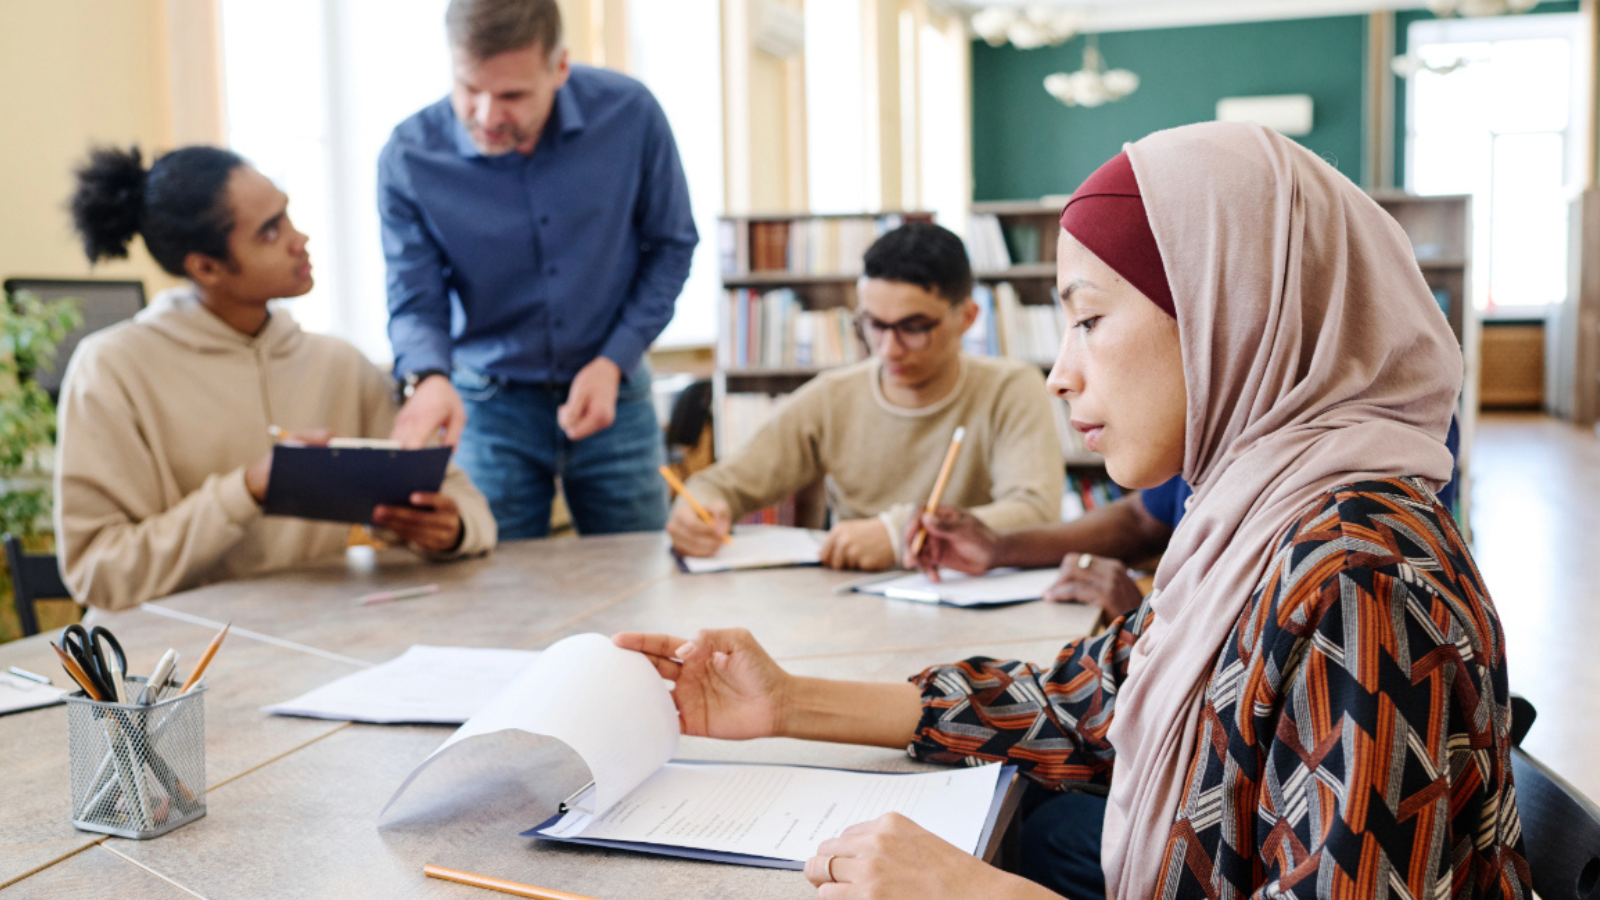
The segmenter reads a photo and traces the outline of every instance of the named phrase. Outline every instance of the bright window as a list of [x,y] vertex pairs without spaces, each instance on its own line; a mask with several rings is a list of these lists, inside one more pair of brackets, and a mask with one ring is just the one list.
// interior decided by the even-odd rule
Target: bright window
[[645,84],[657,98],[669,120],[688,184],[692,211],[699,238],[688,279],[676,304],[675,316],[656,342],[662,346],[709,345],[715,343],[717,302],[721,294],[717,221],[724,205],[720,0],[633,0],[629,8],[631,74]]
[[1489,316],[1542,315],[1545,309],[1566,299],[1567,281],[1569,192],[1578,179],[1578,105],[1582,100],[1575,73],[1582,72],[1578,16],[1562,14],[1471,20],[1441,20],[1412,23],[1408,32],[1409,51],[1433,67],[1459,66],[1450,72],[1420,71],[1408,81],[1407,188],[1419,194],[1470,194],[1473,199],[1474,302]]
[[387,335],[387,311],[376,199],[376,160],[392,129],[405,117],[449,93],[449,58],[443,28],[444,0],[221,0],[229,143],[290,195],[290,217],[309,238],[317,285],[309,295],[291,302],[291,313],[306,329],[345,337],[376,362],[393,358]]

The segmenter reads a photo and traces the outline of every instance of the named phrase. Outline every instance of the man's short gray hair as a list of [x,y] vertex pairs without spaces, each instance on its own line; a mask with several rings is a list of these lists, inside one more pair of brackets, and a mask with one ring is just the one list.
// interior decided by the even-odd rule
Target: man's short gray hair
[[562,22],[559,8],[554,0],[450,0],[445,17],[448,40],[452,48],[462,50],[472,59],[480,62],[505,52],[522,49],[535,44],[550,56],[562,44]]

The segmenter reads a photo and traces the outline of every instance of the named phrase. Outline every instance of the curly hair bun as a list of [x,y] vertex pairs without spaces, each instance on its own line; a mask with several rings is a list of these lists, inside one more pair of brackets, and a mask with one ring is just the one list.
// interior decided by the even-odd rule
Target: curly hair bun
[[139,232],[148,170],[144,166],[140,150],[136,146],[126,149],[103,147],[92,149],[86,161],[74,170],[77,184],[69,203],[74,227],[81,239],[85,253],[92,263],[107,258],[127,258],[129,241]]

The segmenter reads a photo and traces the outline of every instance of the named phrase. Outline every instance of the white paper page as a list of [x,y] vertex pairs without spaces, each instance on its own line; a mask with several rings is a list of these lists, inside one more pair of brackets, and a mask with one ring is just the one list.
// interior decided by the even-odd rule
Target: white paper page
[[999,764],[906,775],[868,773],[786,766],[668,764],[615,806],[597,816],[581,811],[570,813],[543,833],[553,836],[650,843],[798,861],[810,859],[819,844],[855,824],[871,820],[889,812],[898,812],[957,847],[974,853],[997,786]]
[[693,574],[820,563],[821,533],[809,529],[780,526],[741,526],[733,532],[731,545],[724,545],[715,556],[707,558],[683,557],[684,567]]
[[50,685],[42,684],[4,672],[0,672],[0,714],[25,710],[51,705],[59,701],[66,691]]
[[1020,570],[1006,568],[993,570],[980,576],[972,576],[946,569],[940,569],[941,582],[931,582],[919,572],[895,579],[859,586],[858,591],[892,598],[933,603],[943,602],[959,606],[973,606],[1041,599],[1045,590],[1058,578],[1058,568]]
[[561,640],[544,651],[537,661],[494,697],[408,776],[385,806],[386,811],[414,779],[451,747],[470,738],[511,729],[552,737],[568,745],[582,758],[595,782],[596,809],[603,812],[643,782],[675,753],[679,736],[679,720],[668,686],[643,654],[617,648],[607,636],[584,633]]
[[540,657],[537,651],[416,645],[394,659],[328,683],[297,698],[262,708],[270,713],[383,724],[398,723],[462,724]]

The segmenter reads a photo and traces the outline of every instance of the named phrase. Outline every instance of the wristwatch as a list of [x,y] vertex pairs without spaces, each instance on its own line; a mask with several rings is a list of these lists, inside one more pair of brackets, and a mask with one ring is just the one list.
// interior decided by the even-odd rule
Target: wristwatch
[[406,373],[400,387],[402,401],[410,398],[422,382],[428,378],[437,375],[448,377],[449,373],[441,369],[426,369]]

